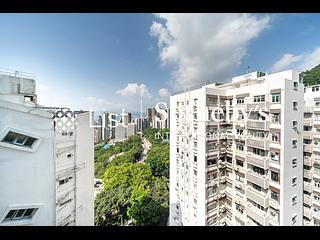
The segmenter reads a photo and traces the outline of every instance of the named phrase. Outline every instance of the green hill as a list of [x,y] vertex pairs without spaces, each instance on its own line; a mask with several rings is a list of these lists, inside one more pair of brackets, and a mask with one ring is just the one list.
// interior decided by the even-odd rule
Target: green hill
[[303,82],[305,86],[316,85],[320,85],[320,64],[315,67],[311,69],[304,72],[301,72],[300,77],[303,77]]

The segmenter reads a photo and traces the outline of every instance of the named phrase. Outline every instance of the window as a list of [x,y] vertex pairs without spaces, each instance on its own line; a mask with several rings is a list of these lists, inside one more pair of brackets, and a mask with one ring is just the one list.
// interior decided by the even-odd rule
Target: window
[[293,123],[293,129],[297,129],[298,123],[298,122],[294,120]]
[[292,198],[292,204],[293,206],[297,204],[297,197],[295,194]]
[[298,82],[293,82],[294,86],[294,90],[298,90]]
[[241,204],[236,203],[236,210],[242,214],[243,214],[244,209],[243,206],[239,205]]
[[271,133],[271,138],[272,142],[274,142],[279,143],[280,141],[280,134],[278,133]]
[[265,102],[265,95],[256,95],[258,96],[254,96],[254,102]]
[[293,110],[297,110],[298,104],[298,102],[293,102]]
[[6,135],[2,140],[2,142],[9,143],[14,145],[26,147],[30,147],[31,148],[33,144],[37,141],[37,139],[32,137],[21,134],[15,132],[9,131]]
[[239,144],[236,144],[236,149],[240,151],[244,151],[244,146]]
[[297,183],[297,177],[293,177],[292,180],[292,186],[295,186]]
[[244,98],[237,98],[237,104],[243,104],[244,102]]
[[5,221],[20,220],[24,219],[28,219],[32,218],[32,217],[38,209],[39,208],[29,208],[27,209],[20,209],[10,210],[6,216],[4,220]]
[[272,152],[270,153],[271,157],[271,160],[277,162],[279,162],[280,156],[281,155],[277,152]]
[[208,194],[207,192],[208,196],[209,197],[213,196],[216,192],[217,187],[216,189],[216,187],[213,187],[208,189]]
[[210,205],[209,205],[207,209],[208,213],[213,211],[217,206],[217,203],[216,202],[214,203]]
[[292,166],[293,168],[297,166],[297,158],[293,158],[292,161]]
[[280,103],[280,93],[275,93],[273,94],[272,95],[272,103]]
[[67,158],[71,158],[73,155],[74,154],[67,154]]
[[316,87],[312,87],[312,92],[316,92],[319,91],[319,86],[314,86]]
[[243,161],[236,159],[236,165],[239,166],[243,167],[244,165]]
[[237,180],[243,183],[244,181],[244,177],[240,177],[242,176],[236,174],[235,177],[236,175],[236,180]]
[[64,179],[63,179],[59,181],[59,185],[65,184],[65,183],[69,182],[72,178],[73,177],[69,177]]
[[274,113],[272,116],[272,122],[275,123],[280,123],[280,113]]
[[271,171],[271,180],[276,181],[274,182],[279,182],[280,178],[279,180],[280,176],[279,178],[279,173]]
[[279,222],[279,216],[280,218],[279,210],[273,209],[275,208],[270,207],[270,214],[271,218],[277,222]]
[[294,214],[292,217],[292,224],[295,224],[297,220],[297,214]]
[[271,190],[271,199],[275,200],[275,201],[279,202],[280,196],[281,195],[277,192]]
[[297,140],[293,140],[292,142],[292,146],[293,148],[297,148]]
[[194,156],[194,162],[197,162],[197,156]]
[[177,148],[177,153],[179,153],[179,148]]

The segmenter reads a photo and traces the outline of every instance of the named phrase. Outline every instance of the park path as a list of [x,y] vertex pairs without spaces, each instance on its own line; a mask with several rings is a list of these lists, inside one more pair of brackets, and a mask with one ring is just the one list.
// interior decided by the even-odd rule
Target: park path
[[142,142],[141,144],[144,150],[143,151],[138,162],[144,162],[147,157],[147,154],[150,149],[152,145],[145,137],[143,137]]

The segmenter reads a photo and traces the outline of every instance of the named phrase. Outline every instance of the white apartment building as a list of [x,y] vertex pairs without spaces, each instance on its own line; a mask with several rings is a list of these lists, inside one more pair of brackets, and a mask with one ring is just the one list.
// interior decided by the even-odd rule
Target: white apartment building
[[320,91],[319,93],[320,86],[318,85],[316,86],[310,86],[305,88],[305,92],[304,125],[304,134],[303,132],[304,143],[304,195],[304,221],[305,225],[313,225],[320,226],[320,141]]
[[[197,89],[187,91],[170,97],[170,214],[169,225],[189,225],[212,226],[226,225],[265,226],[276,226],[280,225],[297,226],[303,224],[303,109],[304,87],[299,78],[300,73],[290,70],[269,75],[259,72],[252,73],[233,78],[232,82],[224,84],[210,84]],[[217,111],[217,106],[222,109]],[[213,116],[219,120],[214,120]]]
[[41,107],[37,103],[34,77],[20,72],[0,72],[0,206],[0,226],[33,225],[51,226],[56,225],[60,226],[71,225],[94,225],[93,207],[94,195],[93,156],[93,129],[89,127],[89,112],[78,112],[77,122],[72,132],[60,132],[56,130],[52,112],[54,108]]

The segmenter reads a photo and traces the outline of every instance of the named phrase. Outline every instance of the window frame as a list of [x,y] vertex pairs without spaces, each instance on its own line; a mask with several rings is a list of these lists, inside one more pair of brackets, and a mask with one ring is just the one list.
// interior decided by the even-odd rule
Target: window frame
[[[35,152],[38,148],[42,141],[42,138],[39,136],[32,133],[26,132],[20,129],[16,128],[6,127],[0,134],[0,146],[13,149],[18,150],[29,152]],[[25,144],[29,139],[34,138],[35,138],[35,140],[31,146],[27,146],[11,143],[2,140],[9,134],[9,132],[11,132],[29,137],[26,139],[24,141]]]

